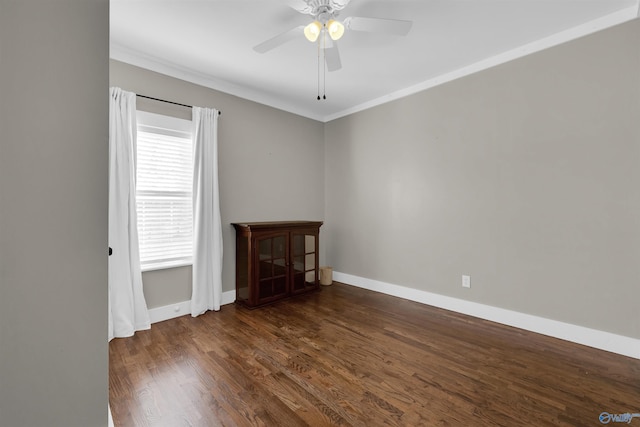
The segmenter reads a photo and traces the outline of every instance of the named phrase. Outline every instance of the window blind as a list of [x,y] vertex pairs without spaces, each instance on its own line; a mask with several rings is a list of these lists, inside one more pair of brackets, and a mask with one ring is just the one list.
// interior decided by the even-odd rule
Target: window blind
[[146,125],[139,122],[137,140],[137,210],[141,265],[143,270],[148,270],[190,264],[192,260],[193,232],[192,191],[193,162],[192,157],[192,141],[190,132],[164,127]]

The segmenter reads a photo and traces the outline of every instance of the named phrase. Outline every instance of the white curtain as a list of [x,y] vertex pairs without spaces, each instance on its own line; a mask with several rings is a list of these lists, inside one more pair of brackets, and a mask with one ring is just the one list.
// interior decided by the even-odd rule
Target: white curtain
[[109,256],[108,275],[109,297],[109,340],[115,337],[125,337],[132,336],[136,330],[150,329],[150,321],[143,293],[137,226],[135,173],[136,151],[136,94],[117,88],[110,88],[109,130],[109,246],[114,252]]
[[218,174],[218,142],[217,138],[218,118],[218,111],[214,109],[201,108],[193,106],[192,112],[194,147],[193,207],[194,223],[194,245],[192,279],[192,289],[191,310],[193,318],[209,310],[220,310],[222,290],[222,236],[219,197]]

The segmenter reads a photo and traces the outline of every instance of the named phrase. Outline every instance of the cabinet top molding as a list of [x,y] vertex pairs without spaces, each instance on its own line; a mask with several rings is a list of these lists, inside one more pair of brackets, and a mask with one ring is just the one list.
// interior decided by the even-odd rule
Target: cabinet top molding
[[262,230],[276,228],[318,228],[324,223],[321,221],[274,221],[270,222],[256,222],[234,223],[231,224],[237,229]]

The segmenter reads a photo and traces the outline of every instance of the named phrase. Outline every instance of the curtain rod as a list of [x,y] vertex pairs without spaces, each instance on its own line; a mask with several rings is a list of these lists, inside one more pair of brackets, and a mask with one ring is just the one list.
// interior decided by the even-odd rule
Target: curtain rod
[[[136,96],[147,99],[166,103],[180,106],[188,108],[193,108],[193,106],[175,102],[161,99],[144,95],[138,94],[136,94]],[[218,114],[221,115],[221,111],[218,110]]]

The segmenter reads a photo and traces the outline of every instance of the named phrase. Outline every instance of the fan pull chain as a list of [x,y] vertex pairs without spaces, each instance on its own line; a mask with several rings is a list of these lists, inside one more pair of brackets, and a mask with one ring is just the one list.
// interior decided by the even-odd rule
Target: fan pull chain
[[326,100],[326,38],[327,34],[326,29],[326,25],[325,23],[325,28],[323,32],[321,34],[323,41],[323,59],[322,63],[323,79],[323,99]]
[[322,63],[323,79],[323,99],[326,100],[326,39],[327,35],[326,24],[324,26],[325,28],[321,35],[322,35],[323,41],[323,59]]
[[320,53],[321,49],[320,45],[320,41],[318,41],[317,60],[317,100],[320,100],[320,73]]
[[[325,64],[326,60],[326,41],[324,29],[320,36],[322,40],[318,40],[317,67],[318,74],[317,85],[317,100],[326,100],[326,68]],[[323,88],[323,95],[321,99],[320,95],[320,86],[321,74],[322,72]],[[321,56],[321,50],[322,52],[322,59]],[[323,43],[323,46],[320,44]]]

